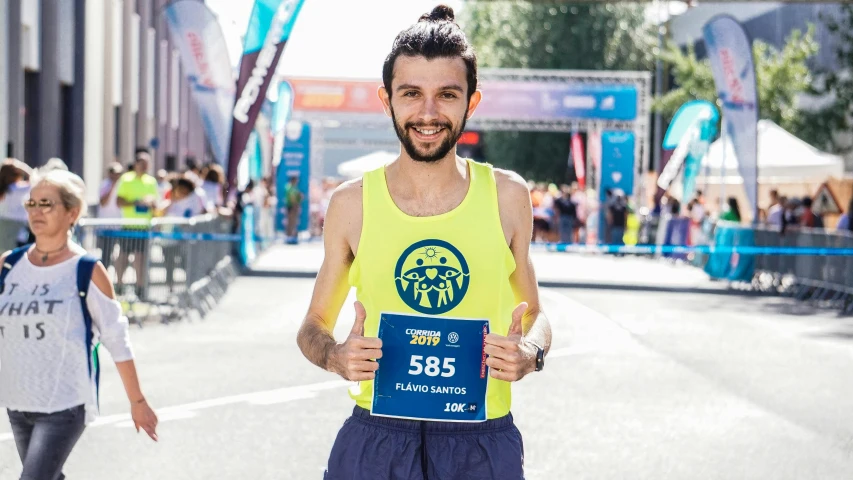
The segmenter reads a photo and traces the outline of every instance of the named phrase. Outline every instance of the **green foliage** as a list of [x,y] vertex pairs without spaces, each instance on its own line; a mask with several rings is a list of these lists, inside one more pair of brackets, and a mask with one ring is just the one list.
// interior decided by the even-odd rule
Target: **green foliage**
[[813,146],[836,153],[844,153],[846,146],[838,144],[833,137],[833,132],[849,132],[851,128],[850,118],[853,117],[853,4],[844,4],[840,6],[841,13],[837,17],[826,16],[823,20],[838,42],[834,53],[840,69],[818,72],[823,79],[818,81],[811,93],[821,96],[826,95],[832,100],[829,105],[816,112],[804,112],[800,124],[800,131],[814,140]]
[[[799,30],[793,30],[781,52],[759,40],[753,41],[753,55],[755,60],[757,89],[759,105],[759,118],[771,120],[785,129],[807,141],[802,135],[801,129],[805,115],[797,106],[796,99],[798,94],[809,92],[813,79],[806,61],[817,53],[818,45],[814,39],[814,27],[810,26],[805,35]],[[668,122],[681,105],[687,101],[696,99],[712,101],[720,107],[710,65],[707,59],[699,61],[691,47],[684,53],[676,45],[669,45],[660,58],[670,66],[678,87],[655,99],[653,108],[663,114]]]
[[[655,32],[644,21],[644,4],[593,3],[585,4],[564,3],[542,4],[538,2],[484,2],[467,2],[460,14],[459,21],[475,49],[480,67],[548,69],[615,70],[650,70],[653,65],[656,46]],[[569,142],[569,134],[533,132],[485,132],[486,160],[497,166],[514,170],[528,178],[544,181],[567,182]]]

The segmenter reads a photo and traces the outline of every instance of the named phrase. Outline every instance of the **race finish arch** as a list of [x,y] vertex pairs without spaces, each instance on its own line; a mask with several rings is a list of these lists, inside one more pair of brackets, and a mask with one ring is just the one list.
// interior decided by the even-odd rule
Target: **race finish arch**
[[[599,199],[603,202],[605,189],[618,188],[637,199],[639,204],[645,204],[644,174],[649,162],[649,121],[651,98],[650,72],[507,69],[480,69],[479,76],[483,99],[474,115],[468,122],[466,131],[501,130],[505,131],[588,132],[589,153],[586,165],[587,184],[597,187]],[[381,80],[343,80],[300,78],[286,78],[293,90],[293,119],[312,125],[312,156],[315,162],[322,162],[323,152],[330,149],[351,148],[355,146],[395,151],[399,148],[388,117],[384,113],[376,92]],[[346,129],[383,129],[392,133],[384,139],[332,136],[329,128]],[[555,163],[568,161],[554,158]]]

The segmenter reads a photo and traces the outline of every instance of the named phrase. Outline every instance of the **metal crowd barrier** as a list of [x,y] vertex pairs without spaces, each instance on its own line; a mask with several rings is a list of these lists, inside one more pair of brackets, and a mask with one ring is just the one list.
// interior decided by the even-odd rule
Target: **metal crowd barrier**
[[[853,313],[853,256],[839,255],[769,254],[771,255],[755,255],[755,275],[752,282],[752,287],[760,290],[776,292],[790,295],[796,299],[841,309],[844,314]],[[832,231],[797,227],[789,228],[783,233],[776,229],[765,227],[759,227],[754,230],[756,246],[783,249],[795,247],[822,248],[853,248],[853,233],[845,231]]]
[[232,253],[234,244],[229,241],[206,241],[201,238],[205,235],[230,235],[232,228],[232,218],[212,215],[190,218],[156,218],[150,221],[138,221],[122,219],[83,219],[74,231],[75,240],[91,253],[101,259],[112,279],[119,299],[123,304],[130,320],[140,323],[142,318],[154,315],[165,321],[185,318],[195,310],[202,318],[214,307],[238,272]]

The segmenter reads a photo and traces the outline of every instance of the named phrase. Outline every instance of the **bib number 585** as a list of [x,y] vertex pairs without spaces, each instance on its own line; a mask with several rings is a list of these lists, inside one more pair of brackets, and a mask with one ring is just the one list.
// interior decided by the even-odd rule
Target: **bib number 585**
[[407,372],[411,375],[419,375],[423,373],[431,377],[441,376],[444,377],[452,377],[455,373],[455,368],[453,364],[456,358],[443,358],[443,366],[441,360],[437,357],[430,356],[425,358],[420,355],[412,355],[410,362],[411,369]]

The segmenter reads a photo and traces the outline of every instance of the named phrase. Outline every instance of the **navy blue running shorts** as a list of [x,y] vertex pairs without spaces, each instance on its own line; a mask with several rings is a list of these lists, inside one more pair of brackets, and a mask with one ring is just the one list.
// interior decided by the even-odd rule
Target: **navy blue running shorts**
[[523,480],[523,440],[510,415],[480,423],[427,422],[372,416],[368,410],[356,406],[351,417],[346,420],[333,445],[324,480]]

